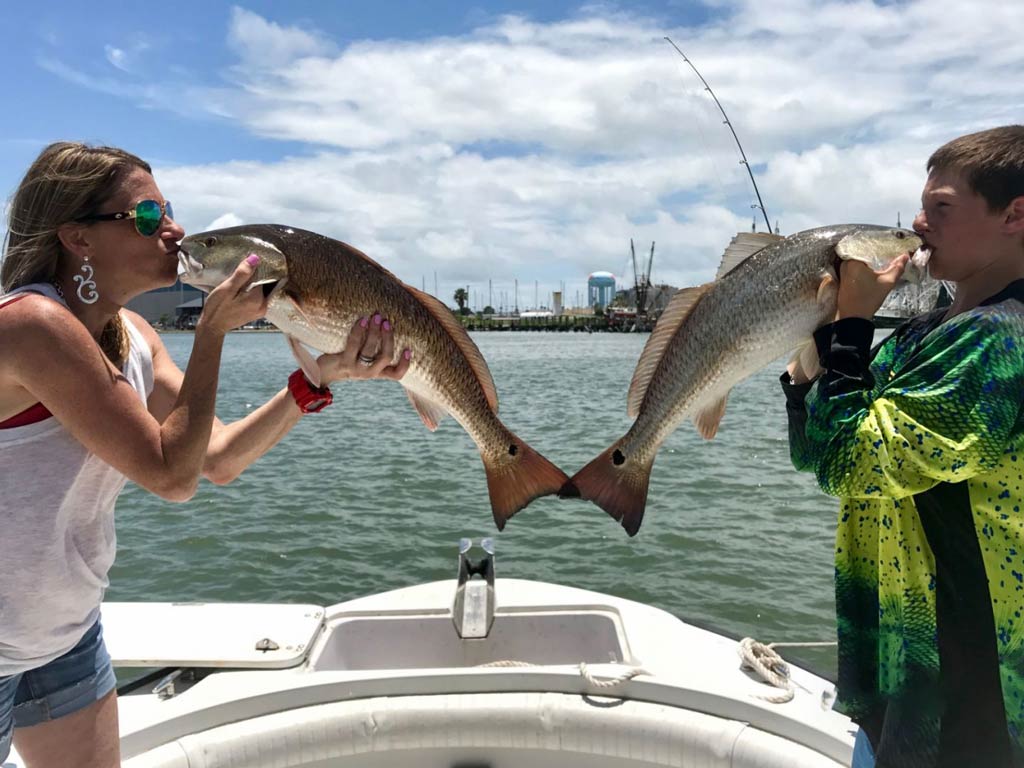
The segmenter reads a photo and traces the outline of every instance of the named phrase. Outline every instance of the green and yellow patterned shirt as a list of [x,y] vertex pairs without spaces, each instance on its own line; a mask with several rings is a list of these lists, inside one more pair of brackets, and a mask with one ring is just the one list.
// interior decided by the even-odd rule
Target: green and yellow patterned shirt
[[1024,766],[1024,476],[1024,283],[1021,279],[976,308],[942,322],[942,309],[902,325],[871,354],[872,323],[856,319],[841,320],[815,334],[825,373],[814,386],[785,384],[793,465],[815,473],[822,490],[841,499],[836,543],[835,580],[839,649],[838,706],[864,728],[874,747],[878,766]]

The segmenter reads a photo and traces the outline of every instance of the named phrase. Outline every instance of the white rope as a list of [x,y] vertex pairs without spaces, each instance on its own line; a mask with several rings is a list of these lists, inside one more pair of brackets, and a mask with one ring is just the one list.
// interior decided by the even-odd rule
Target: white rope
[[743,662],[742,666],[757,672],[765,682],[777,688],[783,689],[784,693],[773,695],[757,695],[757,697],[772,703],[786,703],[794,697],[795,692],[788,665],[774,649],[778,647],[817,647],[836,646],[837,642],[803,642],[763,644],[747,636],[740,641],[738,651]]
[[599,679],[591,674],[585,662],[579,663],[579,670],[581,675],[587,682],[596,687],[601,688],[609,688],[620,684],[640,675],[650,675],[650,673],[639,667],[629,667],[621,674],[613,678]]
[[[651,674],[641,667],[629,667],[621,674],[612,678],[599,679],[592,674],[585,662],[580,662],[578,669],[582,677],[593,686],[599,688],[611,688],[642,674],[648,675]],[[528,667],[539,666],[533,663],[511,660],[502,660],[478,665],[482,668],[499,668]]]

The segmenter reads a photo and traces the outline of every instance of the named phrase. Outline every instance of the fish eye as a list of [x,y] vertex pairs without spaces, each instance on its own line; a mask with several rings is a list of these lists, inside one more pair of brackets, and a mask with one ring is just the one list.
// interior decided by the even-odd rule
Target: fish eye
[[906,235],[905,234],[902,230],[896,230],[895,232],[895,236],[899,239],[904,239]]
[[217,242],[217,238],[214,236],[208,236],[204,241],[204,245],[208,248],[213,247]]

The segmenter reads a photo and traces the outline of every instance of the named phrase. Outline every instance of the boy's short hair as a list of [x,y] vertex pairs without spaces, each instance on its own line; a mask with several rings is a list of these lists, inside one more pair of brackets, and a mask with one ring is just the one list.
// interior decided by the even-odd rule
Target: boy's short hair
[[927,162],[927,171],[954,171],[962,174],[974,192],[982,196],[992,212],[1003,210],[1015,197],[1024,196],[1024,125],[1009,125],[965,135],[948,142],[933,153]]

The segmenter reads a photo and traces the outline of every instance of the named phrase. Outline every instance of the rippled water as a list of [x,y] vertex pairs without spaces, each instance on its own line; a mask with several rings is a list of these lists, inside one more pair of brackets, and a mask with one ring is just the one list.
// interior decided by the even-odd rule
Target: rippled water
[[[391,381],[335,384],[335,405],[306,417],[282,442],[228,487],[204,482],[191,502],[174,505],[129,485],[118,504],[119,553],[107,600],[303,601],[327,605],[364,594],[454,576],[458,538],[496,535],[497,575],[563,583],[649,603],[696,623],[766,641],[834,640],[833,547],[836,501],[821,494],[810,475],[797,473],[789,464],[783,398],[777,380],[782,360],[735,388],[717,438],[707,443],[686,423],[663,445],[654,468],[643,528],[633,539],[597,506],[577,500],[539,499],[517,515],[499,535],[492,522],[482,464],[470,437],[450,418],[433,434],[425,429],[399,386]],[[571,475],[630,427],[624,403],[633,368],[647,336],[635,334],[481,333],[473,337],[489,363],[498,389],[502,419],[514,431]],[[217,411],[224,421],[236,420],[282,387],[295,364],[281,334],[234,333],[226,341]],[[193,341],[190,333],[162,336],[173,358],[184,368]],[[834,665],[834,651],[818,650],[792,653],[826,672]]]

